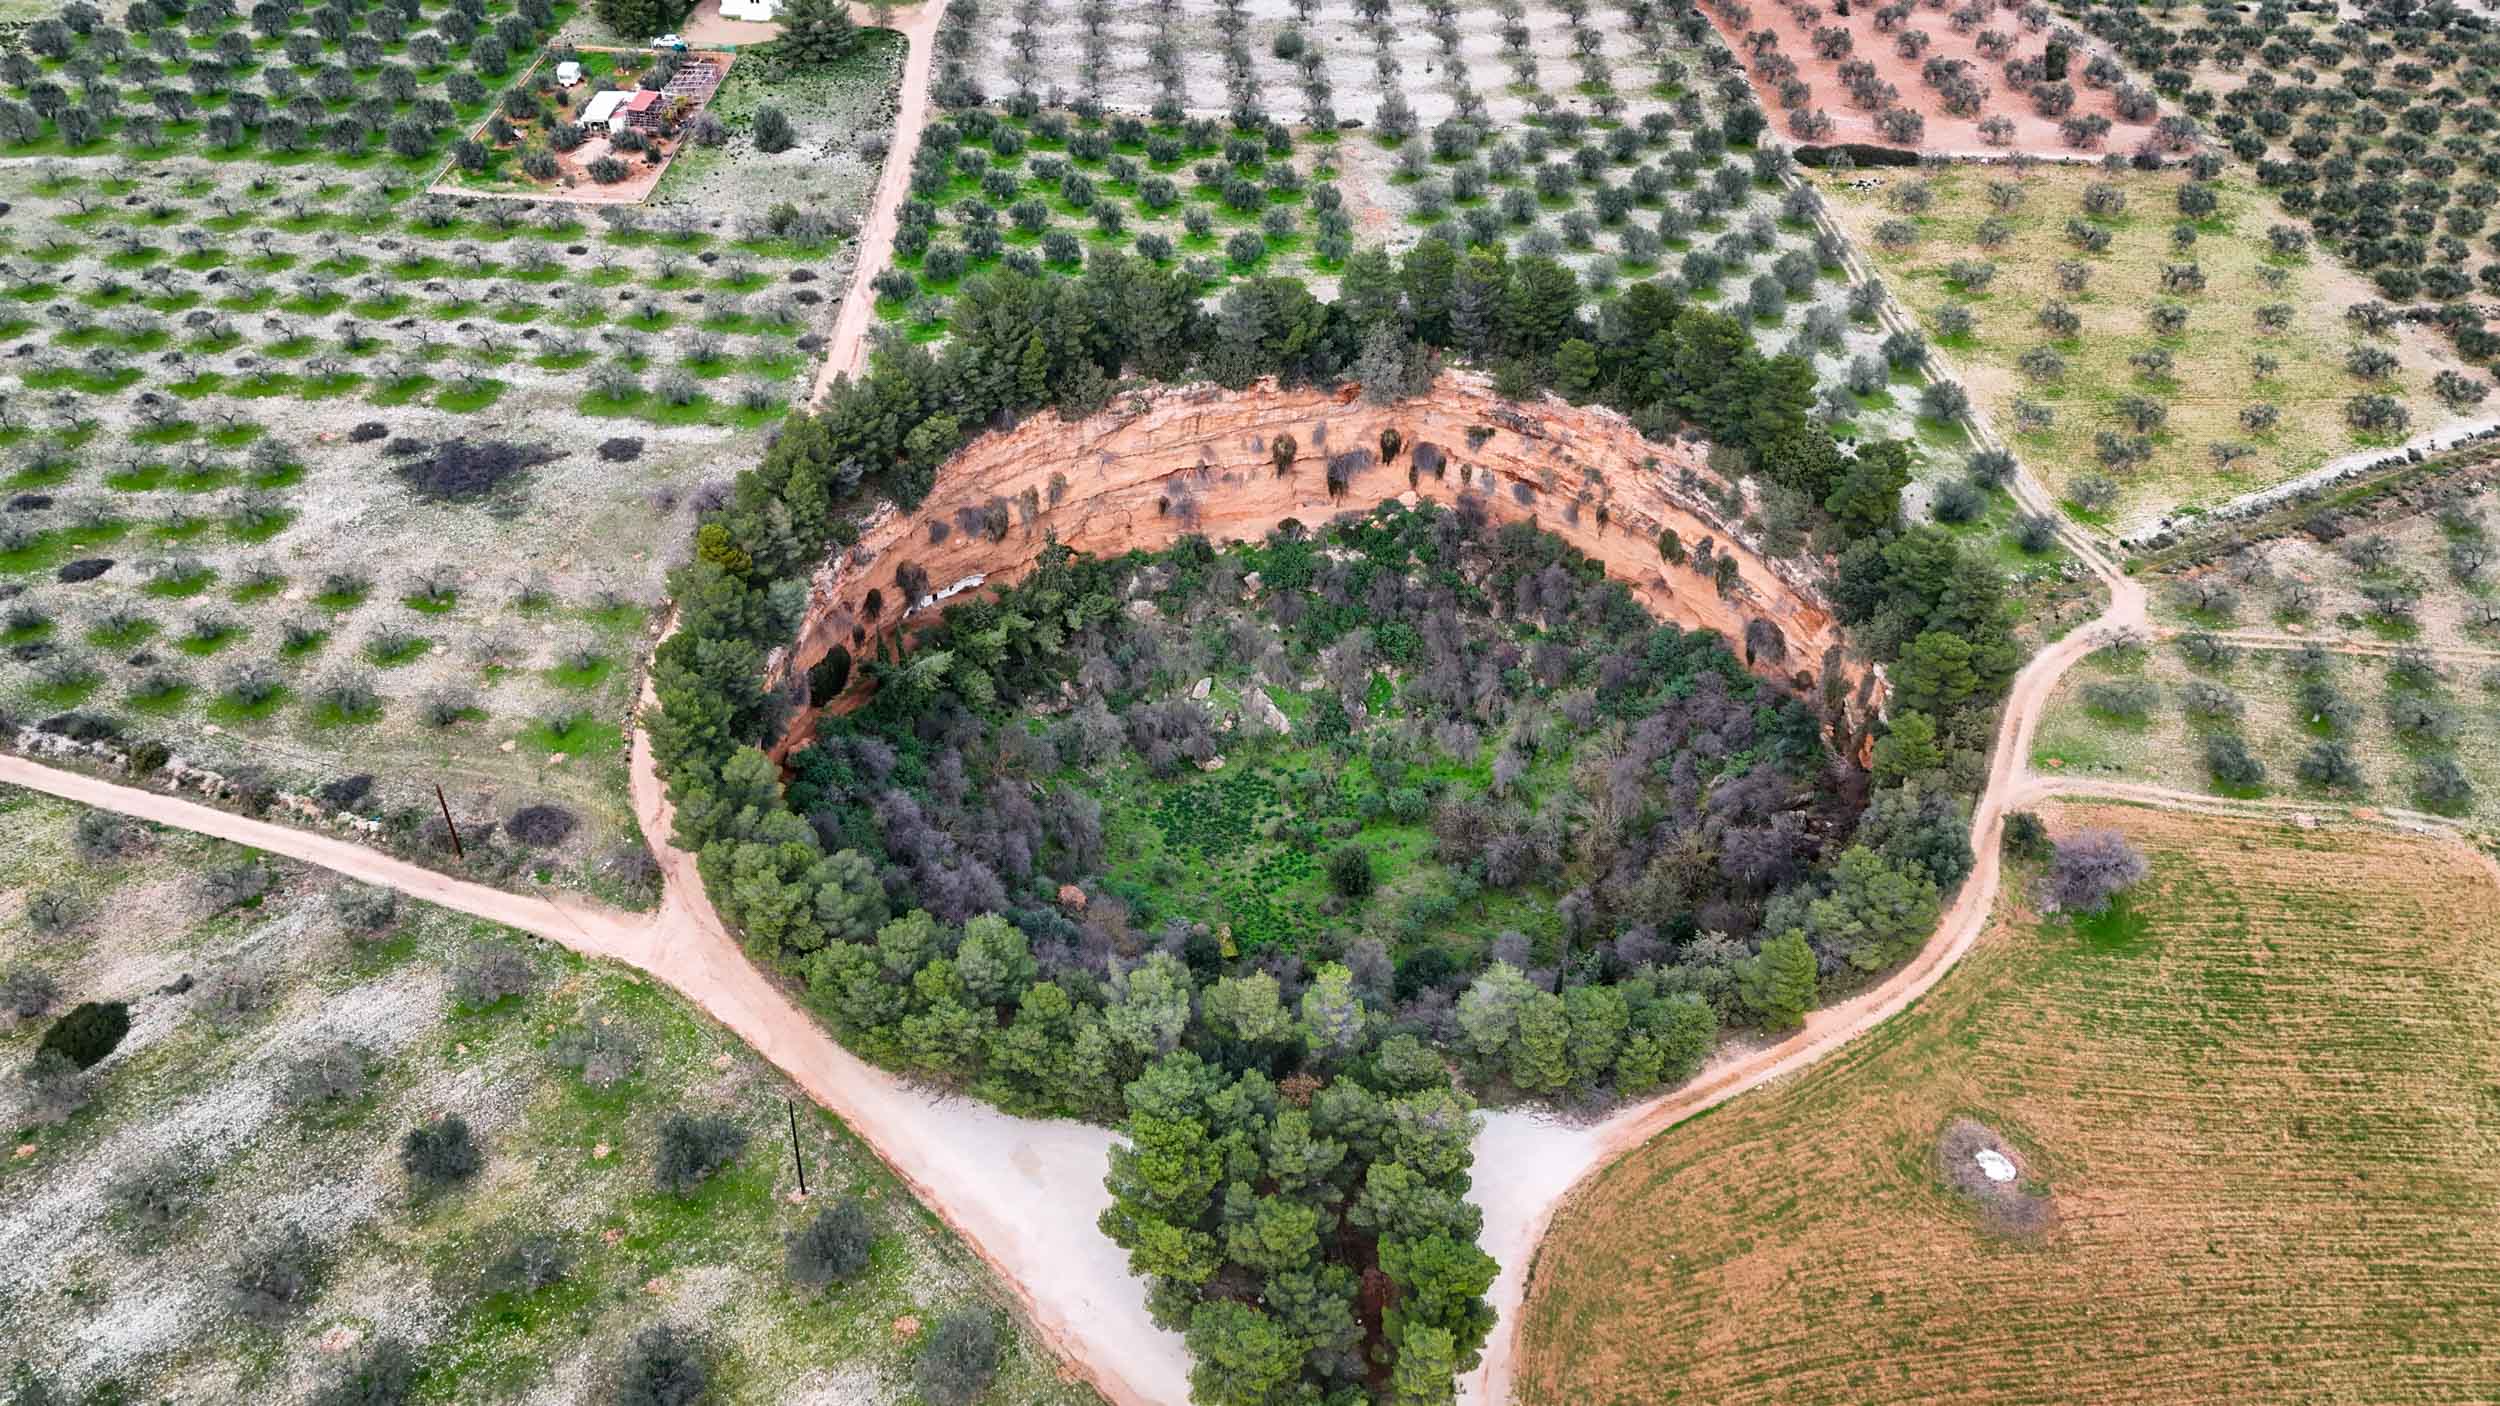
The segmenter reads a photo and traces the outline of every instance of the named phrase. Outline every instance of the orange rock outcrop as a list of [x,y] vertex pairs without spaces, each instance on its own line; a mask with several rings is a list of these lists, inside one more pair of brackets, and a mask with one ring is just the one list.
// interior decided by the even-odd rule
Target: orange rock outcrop
[[[886,512],[817,573],[797,640],[771,660],[768,681],[777,687],[840,648],[861,659],[887,646],[895,631],[935,621],[947,600],[1017,580],[1051,540],[1094,555],[1159,549],[1194,531],[1218,542],[1258,539],[1289,518],[1313,525],[1390,500],[1450,502],[1473,493],[1497,522],[1533,520],[1601,563],[1659,619],[1724,633],[1741,651],[1750,620],[1776,625],[1785,650],[1754,665],[1782,682],[1817,673],[1842,636],[1818,594],[1802,576],[1743,549],[1713,508],[1677,491],[1683,470],[1701,471],[1702,443],[1646,441],[1621,414],[1599,407],[1505,401],[1481,375],[1447,373],[1427,396],[1384,407],[1366,404],[1348,390],[1186,387],[1128,398],[1079,423],[1045,414],[975,440],[944,467],[932,492],[915,513]],[[1739,562],[1739,582],[1724,596],[1701,574],[1663,561],[1657,541],[1670,528],[1689,546],[1709,537]],[[906,563],[925,573],[927,595],[907,606],[896,581]],[[814,708],[798,715],[776,752],[783,754],[812,735]],[[1278,475],[1272,455],[1279,436],[1291,436],[1297,452],[1289,473]],[[1395,428],[1404,445],[1394,462],[1378,462],[1381,432]],[[1332,458],[1357,454],[1335,497],[1328,492]],[[1013,514],[1003,537],[981,528],[979,514]],[[836,708],[859,702],[857,675]]]

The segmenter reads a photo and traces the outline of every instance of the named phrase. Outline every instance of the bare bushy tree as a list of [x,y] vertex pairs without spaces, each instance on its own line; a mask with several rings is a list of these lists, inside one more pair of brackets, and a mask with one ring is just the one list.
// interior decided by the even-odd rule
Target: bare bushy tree
[[2120,831],[2094,828],[2057,841],[2043,890],[2042,903],[2049,911],[2089,915],[2105,912],[2111,900],[2120,892],[2144,878],[2150,867]]

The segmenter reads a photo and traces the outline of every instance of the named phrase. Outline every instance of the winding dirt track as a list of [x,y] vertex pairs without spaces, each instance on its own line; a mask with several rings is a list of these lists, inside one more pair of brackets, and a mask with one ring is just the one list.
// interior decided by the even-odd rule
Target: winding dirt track
[[[1803,1028],[1772,1045],[1730,1044],[1687,1085],[1657,1099],[1630,1107],[1592,1126],[1570,1128],[1543,1114],[1494,1114],[1479,1145],[1473,1198],[1487,1210],[1482,1245],[1502,1267],[1490,1296],[1500,1319],[1481,1365],[1463,1384],[1461,1399],[1482,1406],[1509,1400],[1527,1289],[1533,1277],[1535,1252],[1554,1214],[1603,1167],[1660,1133],[1743,1092],[1811,1065],[1917,1000],[1966,954],[1985,926],[1999,887],[1999,838],[2003,815],[2040,785],[2025,762],[2040,718],[2063,673],[2116,631],[2146,627],[2147,592],[2071,525],[2064,529],[2066,544],[2111,593],[2111,604],[2099,618],[2038,653],[2016,677],[2004,706],[1986,786],[1974,807],[1971,838],[1976,864],[1933,935],[1916,956],[1873,988],[1810,1013]],[[2048,495],[2024,470],[2012,487],[2028,511],[2049,511]]]
[[[1111,1132],[1075,1123],[1032,1121],[911,1086],[850,1056],[751,963],[705,899],[692,856],[669,845],[673,819],[644,735],[635,734],[631,773],[636,813],[666,875],[663,903],[655,914],[628,914],[574,898],[524,896],[462,881],[339,838],[231,814],[196,802],[0,754],[0,781],[150,821],[232,840],[631,965],[680,991],[845,1120],[998,1274],[1048,1340],[1115,1406],[1161,1406],[1187,1399],[1187,1359],[1178,1337],[1152,1325],[1122,1254],[1094,1229]],[[1554,1212],[1601,1166],[1687,1118],[1826,1056],[1922,996],[1968,951],[1983,927],[1998,889],[1998,834],[2006,811],[2061,793],[2200,809],[2238,804],[2156,788],[2033,776],[2025,765],[2033,732],[2062,673],[2115,630],[2147,628],[2145,592],[2091,542],[2069,531],[2067,545],[2112,594],[2107,612],[2038,655],[2018,676],[2007,700],[1989,776],[1972,818],[1976,867],[1922,952],[1876,987],[1813,1013],[1802,1030],[1772,1045],[1730,1045],[1688,1086],[1592,1125],[1574,1126],[1534,1114],[1494,1114],[1479,1139],[1474,1197],[1487,1211],[1483,1245],[1503,1266],[1491,1296],[1501,1321],[1461,1398],[1485,1406],[1508,1399],[1535,1248]],[[852,278],[814,394],[861,364],[874,302],[868,280],[887,262],[912,156],[926,123],[933,37],[945,0],[930,0],[898,25],[910,43],[893,143],[860,244]],[[2055,506],[2026,471],[2013,486],[2029,511],[2054,513]],[[2390,822],[2446,834],[2430,817],[2400,816]]]
[[[998,1273],[1045,1336],[1116,1406],[1185,1401],[1188,1362],[1178,1337],[1153,1326],[1121,1252],[1095,1229],[1110,1131],[1079,1124],[1014,1118],[975,1102],[914,1087],[851,1056],[750,962],[705,898],[693,857],[668,843],[674,820],[644,734],[636,731],[630,772],[636,815],[664,870],[664,899],[655,914],[629,914],[576,898],[519,895],[453,878],[335,836],[298,830],[160,793],[0,754],[0,782],[245,844],[634,966],[680,991],[841,1117]],[[1731,1047],[1689,1086],[1589,1127],[1572,1127],[1526,1114],[1495,1114],[1481,1137],[1474,1196],[1486,1209],[1485,1246],[1504,1266],[1493,1297],[1503,1321],[1466,1393],[1476,1403],[1505,1399],[1533,1249],[1556,1206],[1596,1168],[1684,1118],[1822,1057],[1918,997],[1967,951],[1996,892],[1996,830],[2009,799],[2038,784],[2022,770],[2032,730],[2060,674],[2111,629],[2144,625],[2145,595],[2084,541],[2069,543],[2113,588],[2110,613],[2037,656],[2016,680],[1973,828],[1979,865],[1933,941],[1882,985],[1814,1014],[1801,1032],[1768,1048]]]
[[0,782],[255,847],[554,941],[579,952],[632,965],[682,993],[845,1121],[997,1273],[1041,1332],[1115,1406],[1157,1406],[1186,1398],[1186,1358],[1179,1338],[1153,1326],[1122,1254],[1094,1226],[1109,1199],[1102,1182],[1111,1132],[1075,1122],[1015,1118],[982,1104],[916,1088],[850,1055],[746,958],[704,896],[692,856],[665,843],[674,823],[644,735],[636,732],[631,785],[637,813],[667,876],[662,905],[652,914],[626,913],[574,898],[519,895],[459,880],[334,836],[298,830],[168,795],[0,754]]
[[[900,207],[909,192],[912,160],[929,118],[929,92],[935,33],[947,0],[927,0],[893,25],[908,44],[893,133],[871,206],[856,242],[852,276],[809,397],[809,405],[821,404],[836,379],[857,374],[864,361],[875,296],[870,281],[890,263]],[[853,6],[855,19],[869,19],[864,7]]]
[[[635,734],[630,777],[637,816],[664,870],[664,898],[656,913],[636,915],[571,897],[515,894],[453,878],[343,839],[238,815],[166,794],[0,754],[0,782],[252,846],[636,967],[681,992],[845,1120],[999,1276],[1043,1334],[1114,1406],[1154,1406],[1186,1400],[1187,1358],[1178,1337],[1151,1325],[1122,1254],[1095,1230],[1110,1131],[1074,1123],[1023,1119],[910,1085],[851,1056],[748,960],[704,896],[693,857],[667,843],[674,819],[643,733]],[[1478,1141],[1473,1196],[1486,1211],[1484,1246],[1503,1267],[1491,1295],[1501,1321],[1478,1369],[1462,1383],[1462,1399],[1484,1406],[1509,1399],[1521,1314],[1539,1240],[1555,1212],[1601,1167],[1683,1120],[1825,1057],[1924,995],[1973,946],[1997,895],[1999,833],[2005,813],[2059,795],[2089,796],[2220,814],[2285,814],[2291,803],[2236,802],[2153,786],[2034,775],[2025,764],[2039,719],[2063,672],[2116,631],[2146,628],[2146,592],[2079,535],[2067,544],[2112,593],[2106,613],[2035,656],[2013,682],[1973,821],[1974,870],[1924,949],[1879,985],[1811,1014],[1804,1028],[1776,1044],[1731,1044],[1687,1086],[1593,1124],[1571,1125],[1541,1114],[1491,1114]],[[2456,831],[2433,816],[2381,811],[2376,822],[2453,839]],[[2015,485],[2029,507],[2046,497],[2027,477]]]

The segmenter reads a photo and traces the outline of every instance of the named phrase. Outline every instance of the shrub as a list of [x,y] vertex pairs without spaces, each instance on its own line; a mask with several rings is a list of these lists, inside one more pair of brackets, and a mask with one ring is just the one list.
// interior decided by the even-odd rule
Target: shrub
[[2296,765],[2296,774],[2302,782],[2323,787],[2342,789],[2359,786],[2363,779],[2360,767],[2345,742],[2327,738],[2314,744]]
[[2052,347],[2041,345],[2026,349],[2018,359],[2018,366],[2023,373],[2035,380],[2054,383],[2064,380],[2068,368],[2065,358]]
[[386,887],[348,881],[331,892],[331,907],[343,926],[352,933],[369,935],[380,933],[390,927],[396,916],[397,895],[395,891]]
[[519,809],[507,822],[505,828],[518,842],[536,848],[547,848],[561,843],[577,828],[577,818],[569,811],[551,804],[538,804]]
[[1969,396],[1958,383],[1948,380],[1937,380],[1929,383],[1922,388],[1919,399],[1920,411],[1925,418],[1950,422],[1966,414],[1969,408]]
[[46,889],[37,892],[28,899],[25,912],[28,923],[38,933],[45,936],[57,936],[69,931],[85,921],[89,914],[83,901],[76,893],[63,889]]
[[2080,693],[2086,708],[2096,713],[2132,721],[2144,721],[2158,705],[2160,693],[2158,687],[2148,681],[2133,679],[2088,682]]
[[690,1193],[738,1156],[746,1143],[748,1133],[729,1118],[713,1115],[698,1116],[679,1113],[670,1115],[659,1128],[654,1177],[660,1189],[682,1196]]
[[202,892],[214,910],[222,911],[251,903],[267,893],[270,882],[269,871],[256,862],[246,861],[238,864],[217,866],[202,874]]
[[2001,487],[2012,479],[2018,466],[2013,454],[2001,449],[1985,448],[1974,451],[1967,457],[1965,467],[1971,479],[1984,487],[1991,488]]
[[200,1159],[190,1149],[176,1149],[118,1173],[107,1185],[106,1198],[115,1211],[137,1227],[161,1233],[178,1223],[200,1202],[204,1188]]
[[1978,518],[1986,509],[1987,497],[1984,489],[1966,477],[1945,481],[1936,488],[1932,502],[1932,510],[1937,522],[1949,524],[1967,523]]
[[703,1399],[710,1389],[711,1371],[708,1348],[699,1338],[672,1324],[660,1322],[639,1332],[618,1368],[611,1398],[619,1406],[692,1406]]
[[2006,814],[2001,844],[2006,853],[2017,858],[2036,859],[2046,858],[2051,851],[2048,830],[2037,814],[2029,811],[2016,811]]
[[58,1000],[61,992],[58,983],[49,973],[30,965],[20,964],[0,975],[0,1013],[20,1021],[43,1016]]
[[419,712],[421,720],[428,726],[439,729],[447,729],[466,719],[477,703],[474,694],[463,688],[454,686],[430,690],[421,701]]
[[548,1047],[551,1060],[562,1067],[579,1071],[585,1082],[596,1088],[607,1089],[631,1076],[639,1060],[639,1045],[629,1030],[606,1017],[594,1016],[580,1026],[571,1027],[557,1034]]
[[2250,753],[2242,736],[2236,732],[2219,731],[2207,734],[2204,751],[2208,771],[2218,783],[2238,787],[2253,787],[2263,783],[2266,773],[2264,765]]
[[279,1104],[298,1114],[309,1113],[361,1098],[368,1086],[375,1061],[371,1053],[357,1044],[342,1042],[323,1047],[291,1064],[277,1086]]
[[452,987],[456,998],[461,1005],[472,1009],[490,1006],[509,997],[527,992],[534,984],[535,970],[528,957],[517,948],[503,942],[485,942],[474,947],[455,971]]
[[2398,649],[2389,658],[2387,668],[2388,680],[2397,687],[2425,691],[2437,687],[2445,675],[2437,656],[2421,646],[2408,645]]
[[60,1052],[40,1048],[23,1072],[22,1078],[27,1090],[25,1116],[30,1122],[41,1125],[65,1122],[87,1106],[95,1092],[95,1078]]
[[2387,704],[2390,728],[2400,740],[2415,746],[2444,746],[2453,744],[2461,728],[2455,709],[2436,699],[2411,695],[2398,695],[2389,697]]
[[81,814],[73,830],[72,847],[77,857],[87,865],[99,865],[122,857],[138,845],[143,834],[129,819],[112,812],[90,809]]
[[83,1002],[60,1017],[46,1030],[38,1048],[38,1056],[45,1053],[57,1054],[77,1070],[88,1070],[110,1055],[127,1035],[131,1023],[126,1002]]
[[1371,857],[1367,849],[1358,844],[1348,844],[1335,851],[1328,860],[1328,874],[1332,886],[1338,894],[1351,899],[1360,899],[1371,893],[1376,881]]
[[923,1400],[933,1406],[967,1406],[986,1390],[997,1373],[1000,1355],[997,1317],[986,1309],[967,1308],[950,1311],[941,1319],[914,1366],[914,1385]]
[[2366,393],[2353,396],[2346,402],[2345,417],[2350,426],[2358,431],[2382,433],[2402,431],[2410,425],[2410,410],[2394,396],[2383,393]]
[[2141,880],[2149,870],[2146,862],[2118,830],[2093,828],[2056,842],[2049,872],[2044,879],[2042,902],[2046,911],[2085,914],[2102,914],[2117,894]]
[[468,1180],[482,1169],[484,1157],[465,1119],[457,1114],[450,1114],[413,1126],[402,1138],[399,1157],[402,1170],[414,1180],[437,1188]]
[[226,966],[198,985],[193,992],[193,1007],[202,1017],[224,1030],[268,1009],[278,997],[279,985],[275,968],[259,959],[246,959]]
[[489,1263],[482,1279],[488,1293],[528,1293],[551,1286],[567,1277],[572,1267],[571,1255],[562,1241],[552,1234],[532,1233],[521,1236],[504,1252]]
[[818,1214],[804,1228],[790,1237],[785,1268],[791,1281],[811,1290],[821,1290],[838,1280],[850,1280],[867,1267],[874,1236],[865,1208],[856,1198],[845,1198]]
[[316,1249],[301,1227],[291,1226],[246,1246],[229,1265],[226,1277],[227,1302],[237,1315],[254,1322],[274,1323],[307,1307],[317,1292],[322,1264]]
[[2236,650],[2228,641],[2213,632],[2199,629],[2185,632],[2177,638],[2181,653],[2192,664],[2201,669],[2227,669],[2237,658]]
[[2470,780],[2452,756],[2434,755],[2423,760],[2417,770],[2414,782],[2415,795],[2431,810],[2447,813],[2463,812],[2473,804],[2475,791]]

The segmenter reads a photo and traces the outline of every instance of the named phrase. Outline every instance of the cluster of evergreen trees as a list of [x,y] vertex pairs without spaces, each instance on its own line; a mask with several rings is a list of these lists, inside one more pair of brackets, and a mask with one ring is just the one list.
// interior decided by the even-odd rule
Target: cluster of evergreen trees
[[1336,1072],[1324,1083],[1306,1074],[1277,1085],[1255,1070],[1234,1074],[1185,1052],[1159,1062],[1127,1088],[1129,1145],[1113,1150],[1108,1184],[1115,1197],[1101,1224],[1149,1284],[1149,1308],[1158,1322],[1183,1332],[1193,1358],[1192,1399],[1202,1403],[1446,1403],[1455,1374],[1473,1367],[1495,1318],[1484,1298],[1498,1267],[1476,1244],[1482,1213],[1465,1199],[1475,1126],[1469,1099],[1451,1087],[1440,1058],[1410,1035],[1362,1051],[1361,1007],[1324,980],[1306,998],[1298,1037]]
[[[790,427],[699,529],[695,557],[673,577],[680,627],[655,656],[653,743],[712,897],[757,955],[803,980],[809,1002],[855,1049],[1021,1110],[1127,1120],[1107,1228],[1154,1286],[1156,1313],[1191,1339],[1203,1401],[1439,1399],[1481,1346],[1490,1273],[1464,1203],[1468,1108],[1438,1047],[1478,1084],[1543,1094],[1633,1093],[1690,1075],[1727,1019],[1782,1026],[1803,1018],[1823,977],[1877,969],[1914,948],[1971,862],[1953,767],[1977,748],[2016,657],[1998,572],[1936,529],[1897,529],[1904,446],[1838,447],[1810,416],[1810,368],[1757,354],[1742,324],[1641,284],[1590,313],[1558,267],[1427,241],[1406,256],[1358,255],[1334,304],[1285,279],[1239,285],[1210,314],[1178,275],[1112,254],[1064,281],[995,273],[967,286],[946,351],[898,350]],[[1498,881],[1585,837],[1604,844],[1605,868],[1561,901],[1563,950],[1497,946],[1477,970],[1367,941],[1293,960],[1230,960],[1204,926],[1115,901],[1080,920],[1047,898],[1053,886],[1100,877],[1101,807],[1057,772],[1096,747],[1185,762],[1210,743],[1153,698],[1171,668],[1121,607],[1141,571],[1154,572],[1170,608],[1239,596],[1238,564],[1194,541],[1155,561],[1099,562],[1054,551],[1017,591],[956,606],[908,657],[876,662],[878,701],[801,758],[790,787],[757,746],[798,699],[763,692],[763,657],[796,629],[812,564],[851,535],[849,507],[868,490],[915,502],[969,435],[1038,410],[1098,407],[1117,378],[1410,376],[1428,348],[1453,349],[1625,407],[1656,433],[1693,423],[1829,513],[1825,541],[1843,541],[1834,600],[1867,652],[1890,663],[1905,708],[1878,748],[1879,791],[1852,825],[1867,782],[1823,748],[1813,710],[1754,679],[1716,637],[1650,630],[1621,588],[1532,528],[1490,533],[1480,504],[1339,526],[1361,561],[1264,562],[1276,635],[1209,617],[1206,639],[1339,659],[1351,634],[1451,729],[1498,725],[1513,694],[1651,728],[1598,835],[1519,807],[1450,796],[1432,824],[1449,856],[1482,846],[1470,882]],[[1023,696],[1080,683],[1089,701],[1051,730],[995,726]],[[1521,646],[1462,625],[1502,609]]]

